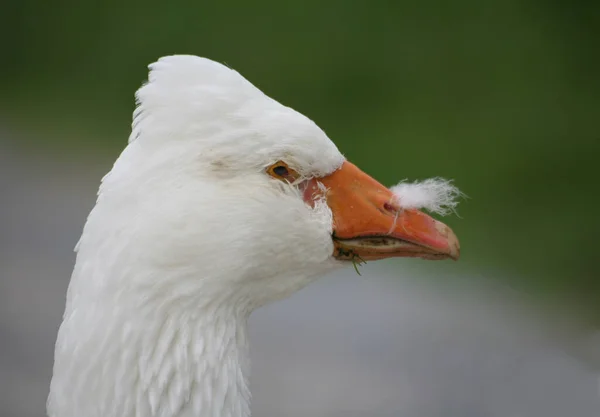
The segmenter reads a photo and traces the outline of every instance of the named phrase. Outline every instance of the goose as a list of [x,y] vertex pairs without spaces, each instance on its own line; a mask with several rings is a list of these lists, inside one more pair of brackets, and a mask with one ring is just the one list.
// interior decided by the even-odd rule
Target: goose
[[194,56],[165,56],[149,66],[148,81],[138,91],[129,142],[100,184],[95,206],[91,210],[76,248],[76,261],[67,292],[65,310],[56,341],[53,372],[46,412],[51,417],[250,417],[248,317],[256,308],[286,297],[330,271],[353,263],[395,257],[415,257],[427,259],[459,259],[459,241],[448,226],[425,213],[422,208],[440,212],[453,208],[458,191],[449,181],[433,179],[420,183],[403,183],[389,190],[345,158],[323,131],[312,120],[268,97],[236,71],[211,60]]

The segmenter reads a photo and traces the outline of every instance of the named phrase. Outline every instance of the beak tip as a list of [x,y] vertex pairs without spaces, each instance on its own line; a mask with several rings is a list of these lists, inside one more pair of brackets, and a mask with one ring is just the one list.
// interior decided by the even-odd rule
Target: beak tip
[[455,260],[453,261],[458,261],[460,257],[460,245],[458,239],[451,229],[449,227],[448,230],[448,249],[449,247],[448,253],[451,259]]
[[457,237],[450,227],[443,223],[435,220],[435,227],[440,236],[445,240],[445,245],[446,249],[444,251],[446,255],[454,261],[458,261],[460,257],[460,245],[459,241]]

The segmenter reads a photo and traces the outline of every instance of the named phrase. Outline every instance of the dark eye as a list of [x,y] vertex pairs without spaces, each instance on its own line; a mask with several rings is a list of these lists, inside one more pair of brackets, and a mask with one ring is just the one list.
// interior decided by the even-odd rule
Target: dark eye
[[270,166],[266,169],[266,173],[272,177],[279,180],[285,181],[289,183],[293,183],[299,177],[298,173],[288,166],[285,162],[281,161],[277,161],[276,163]]
[[288,168],[282,165],[278,165],[278,166],[273,167],[272,172],[276,175],[282,177],[287,177],[289,174]]

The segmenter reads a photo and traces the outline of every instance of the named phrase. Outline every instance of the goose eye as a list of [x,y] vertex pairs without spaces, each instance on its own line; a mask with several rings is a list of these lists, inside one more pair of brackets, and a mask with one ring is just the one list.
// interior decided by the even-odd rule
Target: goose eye
[[282,165],[278,165],[280,166],[275,166],[272,171],[275,174],[278,176],[282,177],[286,177],[288,174],[289,173],[288,168]]
[[292,183],[299,177],[296,171],[288,167],[285,163],[280,161],[276,163],[271,166],[266,170],[269,175],[275,178],[280,180],[284,180]]

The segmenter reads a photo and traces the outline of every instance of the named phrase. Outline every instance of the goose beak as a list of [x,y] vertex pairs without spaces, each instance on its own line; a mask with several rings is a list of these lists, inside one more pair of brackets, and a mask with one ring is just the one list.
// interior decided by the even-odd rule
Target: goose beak
[[[319,179],[311,180],[304,192],[306,201],[324,197],[333,213],[333,225],[334,257],[343,260],[352,260],[356,258],[367,260],[375,260],[393,257],[415,257],[427,259],[451,259],[458,260],[460,253],[458,238],[449,227],[418,210],[403,210],[397,203],[391,191],[351,163],[346,161],[338,170],[327,176]],[[319,187],[319,181],[324,187]]]

